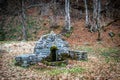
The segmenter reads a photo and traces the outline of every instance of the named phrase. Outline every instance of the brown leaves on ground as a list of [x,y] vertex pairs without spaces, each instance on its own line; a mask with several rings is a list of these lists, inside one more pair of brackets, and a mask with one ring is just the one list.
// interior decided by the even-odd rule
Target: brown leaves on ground
[[[106,63],[105,58],[100,55],[99,53],[89,52],[88,53],[88,61],[81,61],[69,60],[69,64],[65,67],[62,68],[56,67],[47,66],[41,63],[39,63],[28,68],[24,68],[17,66],[14,65],[14,60],[15,56],[22,54],[31,53],[33,53],[33,49],[35,45],[35,42],[13,42],[11,43],[6,43],[2,44],[2,50],[6,50],[6,53],[3,53],[2,57],[0,57],[0,79],[3,80],[119,80],[120,78],[120,63],[112,62]],[[85,71],[78,73],[60,73],[55,75],[51,75],[47,72],[50,72],[55,69],[62,70],[67,69],[71,69],[75,67],[85,68]],[[96,49],[99,48],[103,49],[102,48],[98,46],[91,46],[91,47]]]

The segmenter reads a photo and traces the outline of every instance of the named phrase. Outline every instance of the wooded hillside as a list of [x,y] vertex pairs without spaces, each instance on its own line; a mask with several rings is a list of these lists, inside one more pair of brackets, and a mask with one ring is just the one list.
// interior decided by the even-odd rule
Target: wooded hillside
[[[119,29],[120,31],[119,24],[120,26],[119,22],[120,14],[119,16],[120,8],[119,0],[101,0],[97,2],[100,2],[101,7],[97,8],[97,6],[93,3],[96,3],[95,0],[91,1],[93,0],[86,1],[88,0],[70,0],[70,4],[68,5],[71,7],[65,8],[66,7],[67,7],[64,0],[18,0],[1,0],[0,2],[1,6],[0,11],[0,29],[0,40],[35,40],[39,39],[42,34],[44,34],[48,33],[52,30],[60,34],[63,34],[65,38],[66,37],[70,37],[65,39],[68,39],[71,44],[72,40],[72,35],[73,37],[77,38],[74,40],[80,41],[76,43],[83,43],[84,40],[87,40],[84,42],[88,42],[90,36],[93,37],[91,41],[91,42],[95,42],[97,40],[95,39],[101,40],[103,40],[102,39],[106,41],[108,40],[112,42],[111,36],[108,35],[110,32],[114,34],[116,34],[115,39],[114,39],[116,43],[119,41]],[[65,28],[66,30],[68,26],[72,27],[72,33],[71,31],[66,34],[64,30]],[[69,9],[69,10],[67,13],[66,10]],[[97,14],[96,10],[99,10]],[[85,37],[83,37],[79,36],[82,35]],[[64,17],[68,15],[68,19],[67,17]],[[87,10],[87,15],[86,12],[86,8]],[[69,13],[70,11],[70,14],[66,14]],[[79,37],[76,37],[74,36],[78,36]],[[106,36],[106,37],[103,36],[107,35]],[[86,20],[87,18],[87,22]]]

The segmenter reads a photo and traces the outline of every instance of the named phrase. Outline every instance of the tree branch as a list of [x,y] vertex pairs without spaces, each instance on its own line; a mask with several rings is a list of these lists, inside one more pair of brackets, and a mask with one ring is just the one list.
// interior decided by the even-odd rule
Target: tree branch
[[41,4],[33,4],[35,5],[31,5],[27,7],[26,6],[26,10],[33,7],[38,7],[43,5]]
[[[28,8],[29,9],[33,7],[38,7],[43,5],[41,4],[33,4],[35,5],[31,5],[25,8],[25,12]],[[18,10],[20,11],[15,12],[15,14],[21,13],[22,11],[23,10]]]
[[110,22],[105,25],[102,26],[102,28],[106,27],[112,24],[113,23],[118,21],[119,19],[120,21],[120,18],[119,18],[117,19],[116,19]]

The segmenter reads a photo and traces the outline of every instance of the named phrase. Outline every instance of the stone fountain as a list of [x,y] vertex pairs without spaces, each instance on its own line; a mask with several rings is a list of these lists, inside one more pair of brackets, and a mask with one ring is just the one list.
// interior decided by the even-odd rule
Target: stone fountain
[[16,64],[21,66],[26,67],[32,64],[37,64],[35,63],[39,62],[44,58],[50,55],[51,52],[50,49],[52,46],[56,46],[57,47],[56,54],[59,55],[62,53],[71,55],[71,57],[74,57],[75,55],[78,56],[77,60],[86,60],[87,58],[87,52],[83,51],[74,51],[70,49],[68,42],[61,38],[61,35],[59,35],[55,34],[52,30],[50,34],[48,34],[41,36],[41,37],[36,43],[36,44],[34,48],[34,53],[30,54],[26,54],[20,55],[15,57],[16,63]]

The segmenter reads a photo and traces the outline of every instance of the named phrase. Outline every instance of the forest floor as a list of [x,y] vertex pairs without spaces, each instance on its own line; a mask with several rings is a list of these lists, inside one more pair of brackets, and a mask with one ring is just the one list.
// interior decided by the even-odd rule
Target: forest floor
[[[30,41],[26,42],[22,41],[6,41],[0,42],[0,80],[120,80],[120,36],[120,25],[119,25],[116,23],[110,26],[105,28],[105,31],[102,31],[102,41],[97,42],[97,33],[91,33],[90,31],[89,33],[87,28],[84,28],[84,21],[82,20],[78,21],[74,22],[76,23],[72,23],[73,27],[73,32],[69,38],[65,37],[62,37],[67,41],[69,42],[71,49],[81,50],[89,52],[88,53],[88,60],[86,61],[81,61],[69,60],[69,64],[67,66],[53,67],[42,65],[41,64],[41,63],[34,65],[28,68],[25,68],[17,66],[14,65],[15,61],[15,56],[17,56],[21,54],[26,54],[33,53],[34,48],[36,41]],[[39,33],[37,33],[37,37],[40,38],[40,36],[44,34],[49,32],[50,29],[48,25],[46,24],[45,23],[44,29],[39,31]],[[115,33],[115,35],[112,40],[111,37],[107,34],[111,31]],[[54,32],[58,34],[61,30],[62,29],[61,27],[57,29],[53,29]]]
[[27,42],[12,42],[2,43],[2,50],[0,56],[0,79],[3,80],[120,80],[120,53],[119,55],[120,50],[118,47],[114,48],[112,47],[110,48],[102,47],[101,44],[96,44],[98,45],[92,46],[87,45],[77,46],[78,51],[79,50],[83,50],[88,52],[88,60],[86,61],[81,61],[69,60],[69,64],[66,66],[53,67],[42,65],[44,64],[39,63],[35,65],[28,67],[30,68],[25,68],[17,66],[14,65],[15,61],[15,56],[17,56],[21,54],[26,54],[32,53],[35,45],[35,41]]

